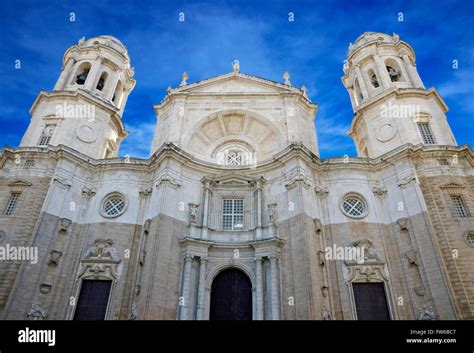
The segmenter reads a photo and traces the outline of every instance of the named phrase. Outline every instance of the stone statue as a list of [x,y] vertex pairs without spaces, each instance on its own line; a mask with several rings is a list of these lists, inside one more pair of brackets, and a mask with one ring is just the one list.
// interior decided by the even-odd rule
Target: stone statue
[[268,214],[269,224],[270,224],[274,225],[276,222],[276,213],[275,209],[277,204],[275,203],[271,203],[273,204],[268,204]]
[[135,303],[131,305],[133,306],[132,307],[131,312],[129,316],[129,320],[136,320],[137,318],[137,307]]
[[290,77],[291,77],[288,71],[285,71],[283,75],[284,81],[285,79],[284,84],[290,86],[291,86]]
[[434,310],[432,306],[429,306],[425,304],[419,311],[419,315],[418,319],[421,320],[435,320],[436,316],[434,312]]
[[307,97],[307,88],[303,85],[301,88],[301,93],[302,91],[303,96]]
[[83,38],[80,38],[78,42],[78,46],[79,46],[81,47],[85,45],[85,37],[81,37]]
[[41,303],[37,302],[33,303],[30,309],[27,314],[27,320],[43,320],[47,318],[47,307],[42,305]]
[[235,73],[239,73],[240,69],[240,63],[238,59],[235,59],[232,63],[233,68],[233,72]]
[[184,86],[187,85],[187,80],[189,77],[187,73],[188,72],[183,72],[182,75],[182,80],[180,84],[180,86]]
[[195,225],[197,222],[197,211],[199,206],[198,204],[190,203],[188,204],[189,208],[189,213],[190,223],[191,225]]

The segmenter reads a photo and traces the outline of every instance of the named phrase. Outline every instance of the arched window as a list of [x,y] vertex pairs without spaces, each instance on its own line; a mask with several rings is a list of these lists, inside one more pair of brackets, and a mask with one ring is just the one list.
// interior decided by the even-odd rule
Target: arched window
[[90,71],[91,65],[90,63],[85,63],[81,64],[74,79],[74,83],[78,84],[79,85],[84,85]]
[[392,59],[387,59],[385,62],[386,69],[392,82],[398,82],[403,81],[400,67],[396,60]]
[[225,144],[219,147],[218,150],[213,153],[213,155],[217,163],[223,165],[232,167],[236,167],[250,165],[256,162],[256,157],[253,151],[249,147],[242,143],[234,141]]
[[236,166],[241,165],[243,161],[242,160],[242,155],[240,151],[232,151],[228,153],[226,157],[226,163],[227,165]]
[[107,74],[106,72],[103,72],[100,77],[96,87],[97,90],[102,91],[105,85],[106,80],[108,75]]
[[436,144],[436,142],[433,133],[429,124],[429,122],[420,122],[417,124],[423,143],[426,144]]
[[112,102],[114,103],[116,107],[120,107],[121,98],[123,93],[123,86],[120,80],[119,80],[117,84],[112,98]]
[[399,82],[400,80],[401,75],[400,75],[399,71],[391,66],[386,66],[386,68],[389,74],[390,78],[392,82]]
[[371,83],[374,88],[378,88],[380,86],[379,83],[378,79],[376,75],[372,69],[368,71],[368,75]]

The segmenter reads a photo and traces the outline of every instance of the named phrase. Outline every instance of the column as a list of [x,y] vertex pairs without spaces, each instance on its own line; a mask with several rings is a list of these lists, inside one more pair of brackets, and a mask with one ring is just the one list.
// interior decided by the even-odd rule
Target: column
[[191,273],[192,259],[191,255],[187,254],[184,258],[183,280],[182,287],[182,293],[181,298],[179,298],[180,307],[179,316],[179,320],[188,320],[189,303],[190,279]]
[[203,210],[202,231],[202,239],[207,239],[208,237],[208,218],[209,190],[209,182],[205,180],[204,189],[204,201]]
[[106,86],[103,91],[104,92],[104,96],[107,101],[111,101],[118,81],[118,78],[120,74],[119,68],[117,67],[106,81]]
[[276,255],[272,255],[270,258],[271,285],[271,296],[272,316],[272,320],[280,320],[280,312],[278,284],[278,278],[277,259]]
[[369,95],[367,86],[365,78],[365,76],[358,65],[356,65],[355,68],[356,74],[358,78],[359,84],[363,95],[365,100],[366,99],[369,98]]
[[102,62],[103,58],[101,57],[97,57],[96,61],[94,62],[86,80],[85,84],[84,89],[88,90],[92,90],[95,86],[98,80],[98,75],[100,75],[101,74],[100,69]]
[[357,64],[355,67],[356,76],[358,79],[358,80],[362,95],[363,95],[364,99],[367,99],[369,96],[367,87],[366,82],[359,66]]
[[347,88],[349,95],[352,106],[354,113],[356,110],[357,106],[356,102],[354,98],[354,89],[353,87],[349,87]]
[[406,52],[401,53],[404,64],[408,73],[409,78],[411,81],[414,87],[419,88],[425,88],[418,74],[416,69],[411,62],[411,61]]
[[257,311],[257,320],[264,320],[264,313],[263,282],[262,265],[263,259],[260,257],[256,257],[255,261],[256,261],[256,289]]
[[121,114],[123,114],[124,109],[127,102],[130,91],[130,89],[128,88],[124,88],[123,93],[122,91],[122,96],[121,100],[120,105],[118,108],[120,109]]
[[257,224],[256,235],[256,239],[261,239],[262,237],[262,187],[258,181],[257,188]]
[[383,88],[385,89],[391,86],[391,81],[385,66],[382,61],[380,57],[376,54],[374,54],[373,57],[376,67],[377,71],[377,75],[380,81]]
[[66,85],[67,80],[70,76],[71,70],[75,62],[74,58],[71,55],[68,60],[60,75],[60,76],[56,84],[53,89],[55,91],[63,90]]
[[202,256],[200,258],[199,287],[198,288],[198,297],[197,316],[197,320],[204,320],[205,295],[205,282],[206,274],[207,262],[207,258]]

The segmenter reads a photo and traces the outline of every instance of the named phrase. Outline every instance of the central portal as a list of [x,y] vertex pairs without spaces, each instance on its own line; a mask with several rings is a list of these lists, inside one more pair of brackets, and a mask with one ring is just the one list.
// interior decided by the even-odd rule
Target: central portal
[[252,292],[251,283],[246,274],[239,270],[235,269],[229,269],[221,272],[216,276],[212,284],[210,310],[210,320],[252,320]]

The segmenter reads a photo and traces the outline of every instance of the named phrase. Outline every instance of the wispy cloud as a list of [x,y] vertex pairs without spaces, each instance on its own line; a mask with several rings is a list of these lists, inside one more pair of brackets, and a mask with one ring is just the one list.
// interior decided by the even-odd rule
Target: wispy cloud
[[127,156],[141,158],[147,158],[150,154],[151,145],[155,128],[155,123],[144,122],[146,123],[139,123],[135,125],[130,124],[126,126],[127,131],[129,132],[129,136],[122,142],[119,153],[120,156]]

